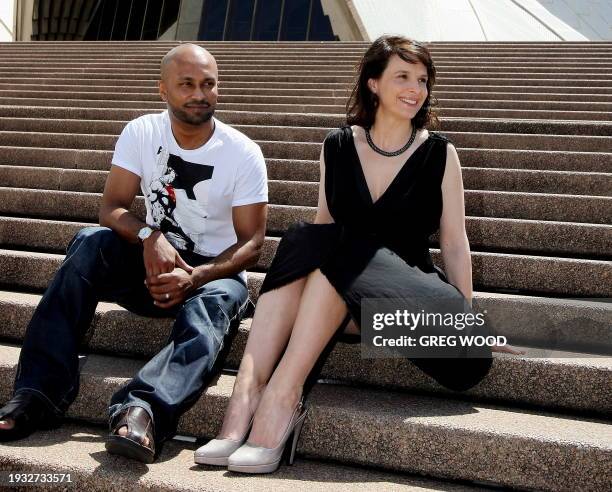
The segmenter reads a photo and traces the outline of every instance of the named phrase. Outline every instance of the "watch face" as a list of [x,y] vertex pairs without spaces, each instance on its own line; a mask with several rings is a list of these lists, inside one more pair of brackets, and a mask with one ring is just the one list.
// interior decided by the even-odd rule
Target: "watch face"
[[141,240],[143,240],[147,238],[151,235],[152,231],[153,230],[149,227],[144,227],[139,231],[138,236]]

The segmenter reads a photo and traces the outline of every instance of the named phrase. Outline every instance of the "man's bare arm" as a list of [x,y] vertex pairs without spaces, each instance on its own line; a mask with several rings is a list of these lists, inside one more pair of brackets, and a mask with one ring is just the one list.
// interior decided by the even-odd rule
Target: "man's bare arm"
[[194,285],[198,287],[213,280],[234,275],[256,264],[260,256],[265,237],[267,214],[267,203],[266,202],[234,207],[232,211],[232,218],[238,241],[218,255],[215,259],[208,263],[195,268],[192,274]]
[[133,173],[120,167],[112,165],[106,181],[99,213],[99,222],[101,226],[109,227],[119,234],[123,238],[132,243],[139,243],[140,241],[137,236],[140,229],[147,225],[129,210],[135,198],[140,186],[140,177]]
[[[105,226],[112,229],[129,242],[139,244],[138,233],[146,224],[129,210],[135,198],[140,186],[140,177],[133,173],[120,167],[112,165],[105,186],[99,213],[99,222],[101,226]],[[192,268],[185,263],[176,250],[165,238],[161,232],[157,231],[143,242],[143,256],[147,277],[170,272],[177,266],[191,274]]]
[[195,267],[190,275],[178,267],[172,272],[147,278],[147,285],[156,305],[162,308],[169,308],[182,302],[191,291],[211,281],[231,276],[256,264],[259,258],[265,237],[265,233],[267,214],[267,203],[262,203],[233,207],[232,212],[233,222],[237,237],[237,242],[225,250],[209,263]]

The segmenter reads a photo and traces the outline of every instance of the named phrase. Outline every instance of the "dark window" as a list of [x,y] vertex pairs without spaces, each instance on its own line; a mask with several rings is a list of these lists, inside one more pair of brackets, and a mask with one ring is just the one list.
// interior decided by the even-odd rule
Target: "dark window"
[[102,4],[101,11],[101,18],[99,26],[98,34],[97,38],[106,40],[110,39],[115,8],[116,6],[116,0],[108,0]]
[[[84,0],[74,3],[70,24],[66,23],[69,37],[78,39],[82,36],[87,40],[141,40],[155,40],[177,21],[180,5],[180,0]],[[59,2],[66,0],[53,0]]]
[[285,0],[285,4],[282,23],[281,34],[280,40],[299,41],[307,40],[307,29],[309,17],[310,4],[310,0]]
[[206,0],[203,9],[198,39],[203,40],[222,40],[224,30],[228,0]]
[[132,2],[131,0],[126,1],[118,2],[116,7],[112,29],[111,38],[113,40],[124,40],[127,27],[127,24]]
[[252,17],[253,19],[254,0],[231,0],[227,31],[225,36],[225,40],[250,40]]
[[246,40],[265,41],[286,40],[290,41],[319,40],[335,40],[329,17],[325,15],[320,0],[205,0],[198,39],[203,40]]
[[148,0],[147,4],[142,33],[142,40],[157,40],[157,34],[162,7],[163,0]]
[[128,24],[126,35],[126,40],[139,40],[141,35],[143,18],[145,3],[141,0],[132,0],[132,7],[131,11],[129,15]]
[[325,15],[321,4],[321,0],[313,0],[311,17],[310,30],[308,40],[321,41],[334,40],[335,38],[329,17]]
[[278,38],[278,33],[280,21],[280,15],[282,3],[282,0],[258,0],[253,36],[253,40],[262,41],[276,41]]
[[180,7],[180,1],[172,0],[165,0],[163,8],[162,16],[160,22],[159,36],[161,36],[177,21],[179,13]]

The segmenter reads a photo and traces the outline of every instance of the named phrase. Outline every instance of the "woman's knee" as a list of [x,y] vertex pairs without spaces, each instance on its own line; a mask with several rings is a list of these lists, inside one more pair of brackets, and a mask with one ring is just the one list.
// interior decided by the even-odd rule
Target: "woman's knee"
[[304,276],[294,280],[274,289],[259,293],[257,305],[268,303],[272,303],[277,307],[281,308],[285,306],[289,307],[299,302],[301,296],[308,277]]

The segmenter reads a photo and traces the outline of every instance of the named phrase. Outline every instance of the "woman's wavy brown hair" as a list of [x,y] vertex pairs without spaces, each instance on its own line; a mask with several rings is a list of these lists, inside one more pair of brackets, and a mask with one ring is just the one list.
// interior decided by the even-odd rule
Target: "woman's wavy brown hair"
[[413,125],[418,129],[426,127],[435,128],[439,126],[439,122],[435,108],[438,104],[437,99],[430,94],[435,83],[436,70],[429,50],[422,44],[412,39],[400,36],[381,36],[373,42],[364,55],[357,68],[358,75],[346,106],[347,120],[347,125],[358,125],[368,129],[373,125],[378,104],[378,96],[371,91],[368,86],[368,79],[379,79],[387,66],[390,58],[394,55],[398,55],[402,60],[411,63],[421,62],[426,67],[428,75],[427,86],[428,95],[421,108],[412,120]]

